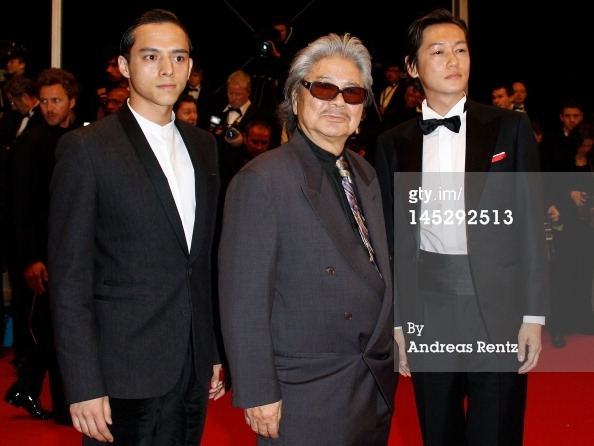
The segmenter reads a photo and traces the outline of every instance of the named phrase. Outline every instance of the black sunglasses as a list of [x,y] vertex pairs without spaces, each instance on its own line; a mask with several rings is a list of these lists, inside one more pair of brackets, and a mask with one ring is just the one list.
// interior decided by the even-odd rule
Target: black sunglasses
[[337,97],[339,93],[342,93],[344,101],[348,104],[360,104],[365,102],[368,93],[366,89],[362,87],[346,87],[342,89],[332,83],[322,82],[321,81],[309,82],[302,79],[301,84],[308,89],[313,97],[321,100],[330,101]]

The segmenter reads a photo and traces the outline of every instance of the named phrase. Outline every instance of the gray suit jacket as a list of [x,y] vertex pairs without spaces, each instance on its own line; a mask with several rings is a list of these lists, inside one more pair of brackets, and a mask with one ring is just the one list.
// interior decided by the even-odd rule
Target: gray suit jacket
[[[538,148],[528,119],[525,114],[478,103],[468,99],[466,103],[466,148],[464,198],[466,210],[486,211],[492,220],[489,224],[466,224],[467,246],[473,280],[482,316],[492,342],[515,341],[524,315],[545,316],[549,314],[548,270],[544,229],[544,207],[539,172]],[[420,203],[409,203],[408,192],[420,187],[423,153],[423,136],[418,123],[419,118],[415,118],[384,133],[378,139],[376,169],[381,183],[389,244],[394,254],[396,293],[398,300],[395,325],[410,323],[422,324],[423,303],[416,297],[419,239],[419,225],[410,225],[410,210],[419,211]],[[493,225],[493,211],[498,210],[501,219],[507,209],[512,210],[513,224]],[[399,173],[395,191],[394,172]]]
[[176,122],[193,164],[195,179],[196,211],[191,250],[188,249],[180,217],[166,178],[140,127],[128,107],[122,107],[119,113],[67,134],[59,140],[51,189],[51,203],[49,223],[49,278],[58,357],[69,403],[105,396],[123,398],[146,398],[164,394],[173,387],[180,375],[189,346],[193,347],[195,372],[198,379],[207,382],[212,374],[212,364],[218,362],[213,330],[210,289],[210,255],[219,185],[216,144],[208,132]]
[[355,153],[348,151],[347,156],[354,175],[360,201],[383,278],[374,269],[358,235],[350,224],[345,212],[318,159],[301,134],[296,131],[288,143],[261,155],[246,165],[233,179],[226,194],[222,236],[219,251],[219,284],[222,330],[232,379],[234,405],[245,408],[263,405],[283,399],[280,433],[288,444],[305,444],[306,439],[316,439],[321,444],[364,444],[363,437],[375,428],[375,416],[378,400],[384,399],[386,411],[392,409],[396,380],[393,362],[393,309],[390,270],[379,186],[373,167]]

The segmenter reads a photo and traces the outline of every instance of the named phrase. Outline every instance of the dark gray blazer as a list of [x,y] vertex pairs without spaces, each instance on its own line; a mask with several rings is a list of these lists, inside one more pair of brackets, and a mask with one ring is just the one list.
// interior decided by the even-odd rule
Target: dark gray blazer
[[[538,148],[528,119],[525,114],[478,103],[468,99],[466,103],[466,148],[464,196],[466,210],[486,211],[493,217],[493,210],[513,210],[513,225],[466,224],[468,252],[475,290],[486,327],[493,342],[513,341],[517,336],[524,315],[545,316],[549,314],[548,270],[544,229],[544,208],[539,173]],[[423,303],[416,297],[419,238],[419,225],[410,225],[410,210],[419,210],[420,203],[410,204],[407,191],[420,188],[423,151],[423,136],[418,123],[419,118],[415,118],[384,133],[378,138],[376,167],[384,198],[384,210],[390,248],[394,254],[395,286],[399,304],[396,309],[396,324],[422,323]],[[394,194],[394,172],[398,172],[400,181]]]
[[209,132],[175,121],[192,160],[195,178],[196,211],[192,242],[189,252],[180,217],[166,178],[139,125],[126,105],[119,112],[65,135],[58,143],[55,168],[51,185],[51,203],[49,223],[49,278],[58,357],[69,403],[107,396],[121,398],[147,398],[164,394],[172,388],[179,377],[190,345],[193,347],[195,372],[198,379],[207,382],[212,374],[212,365],[219,362],[214,338],[210,289],[210,255],[219,183],[216,144]]
[[219,286],[222,329],[233,385],[233,404],[246,409],[283,400],[280,433],[286,444],[367,444],[364,440],[376,427],[376,410],[383,405],[385,412],[392,409],[396,380],[393,363],[392,288],[379,185],[373,167],[354,152],[346,151],[354,175],[360,201],[383,278],[374,269],[358,235],[349,223],[344,210],[319,161],[301,134],[296,131],[287,144],[262,154],[243,167],[232,181],[226,194],[222,236],[219,251]]

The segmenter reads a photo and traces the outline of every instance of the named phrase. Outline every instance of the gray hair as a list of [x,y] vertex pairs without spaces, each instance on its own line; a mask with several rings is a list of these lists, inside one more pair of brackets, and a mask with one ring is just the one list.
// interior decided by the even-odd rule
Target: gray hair
[[288,76],[283,90],[284,100],[278,105],[277,116],[282,126],[284,126],[288,134],[292,134],[297,126],[297,116],[293,113],[292,102],[292,94],[304,86],[300,82],[312,71],[312,66],[323,59],[335,56],[340,56],[353,62],[360,70],[364,85],[368,92],[364,106],[366,107],[373,102],[372,85],[372,70],[371,57],[369,52],[360,39],[352,36],[348,33],[341,35],[331,33],[315,40],[299,51],[294,58],[289,69]]

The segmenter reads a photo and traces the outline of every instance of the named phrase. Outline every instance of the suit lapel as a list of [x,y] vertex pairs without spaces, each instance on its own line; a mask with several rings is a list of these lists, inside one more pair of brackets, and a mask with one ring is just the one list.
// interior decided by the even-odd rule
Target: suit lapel
[[124,130],[131,142],[154,187],[157,194],[167,215],[172,228],[184,253],[188,255],[187,241],[185,235],[181,219],[167,180],[154,153],[134,116],[128,107],[122,107],[118,113],[118,117]]
[[[404,205],[402,209],[407,214],[403,217],[407,222],[411,219],[410,215],[415,215],[418,220],[420,209],[420,200],[413,204],[409,198],[409,192],[413,190],[418,190],[422,185],[423,135],[418,124],[420,118],[411,122],[409,127],[403,132],[404,144],[396,144],[396,155],[397,157],[395,175],[395,188],[401,195],[401,200]],[[409,227],[418,243],[420,242],[420,225],[411,225]]]
[[182,127],[177,120],[176,125],[188,151],[194,169],[195,189],[195,214],[194,223],[190,253],[190,261],[194,260],[198,254],[199,250],[198,244],[203,242],[206,229],[208,216],[207,209],[209,209],[208,198],[209,194],[207,178],[207,173],[205,167],[208,164],[202,160],[202,154],[199,149],[199,143],[195,142],[191,135],[186,132],[183,126]]
[[466,134],[466,149],[465,172],[472,172],[472,175],[465,175],[465,203],[466,209],[477,209],[479,201],[483,191],[492,160],[501,122],[498,115],[493,115],[496,119],[481,112],[481,108],[471,101],[467,99]]
[[[318,160],[306,141],[296,132],[292,138],[297,143],[296,152],[303,168],[305,179],[305,184],[301,189],[326,231],[333,240],[337,247],[363,280],[367,282],[373,289],[377,290],[379,295],[383,297],[384,282],[365,254],[359,236],[352,228],[336,195],[336,194]],[[351,166],[357,179],[357,185],[361,200],[364,204],[368,200],[380,199],[378,197],[370,196],[365,179],[358,178],[362,173]],[[366,209],[362,204],[363,213]],[[386,231],[382,225],[381,230]],[[374,232],[379,230],[374,227]]]

